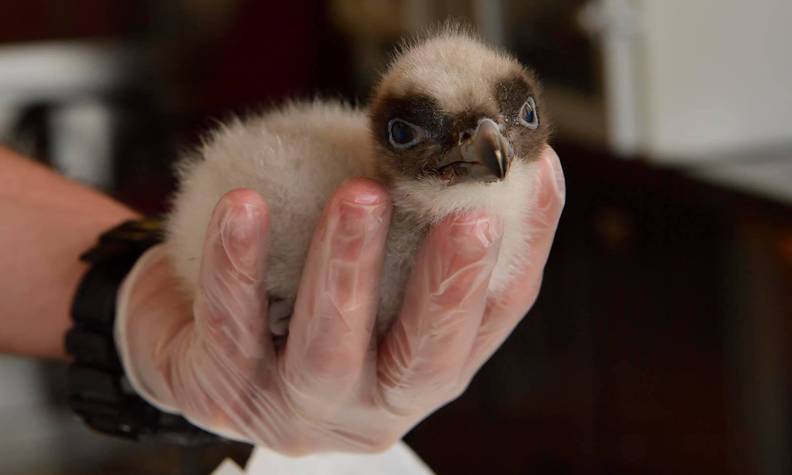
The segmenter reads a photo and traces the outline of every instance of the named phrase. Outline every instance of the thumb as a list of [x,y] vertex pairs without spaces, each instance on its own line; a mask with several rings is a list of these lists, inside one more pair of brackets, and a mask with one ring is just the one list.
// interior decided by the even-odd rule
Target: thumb
[[267,301],[264,278],[265,274],[266,241],[269,222],[268,209],[262,198],[254,191],[241,189],[232,191],[223,196],[216,207],[207,229],[198,286],[193,307],[197,336],[201,341],[224,356],[232,364],[263,357],[273,351],[267,323]]
[[191,408],[207,406],[201,397],[205,389],[196,386],[209,386],[219,376],[207,373],[232,370],[241,379],[247,378],[255,365],[255,359],[271,350],[271,342],[266,331],[266,297],[263,291],[264,260],[266,245],[264,239],[269,225],[267,209],[262,199],[253,191],[239,190],[225,195],[218,204],[207,228],[199,286],[191,309],[191,304],[178,289],[179,283],[162,245],[150,249],[138,260],[119,290],[115,328],[115,339],[129,382],[142,397],[162,410],[170,412],[187,412]]

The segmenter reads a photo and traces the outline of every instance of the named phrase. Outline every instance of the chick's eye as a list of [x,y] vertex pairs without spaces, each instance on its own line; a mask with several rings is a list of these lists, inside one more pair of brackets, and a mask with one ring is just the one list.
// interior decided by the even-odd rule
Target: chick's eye
[[388,123],[389,139],[392,146],[397,149],[406,149],[416,144],[425,137],[425,132],[419,127],[413,124],[411,124],[401,119],[393,119]]
[[529,97],[520,110],[519,115],[519,120],[522,125],[528,128],[532,129],[536,129],[539,125],[539,121],[538,112],[533,97]]

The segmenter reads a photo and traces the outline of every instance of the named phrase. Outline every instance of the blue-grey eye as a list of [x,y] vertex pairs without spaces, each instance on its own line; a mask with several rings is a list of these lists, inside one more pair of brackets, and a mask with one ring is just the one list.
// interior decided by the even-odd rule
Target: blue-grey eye
[[401,119],[393,119],[388,122],[389,141],[392,146],[397,149],[405,149],[414,145],[423,140],[426,134],[423,129],[415,125]]
[[539,125],[539,121],[538,112],[533,97],[529,97],[527,101],[523,105],[520,110],[519,115],[519,121],[522,125],[531,129],[536,129]]

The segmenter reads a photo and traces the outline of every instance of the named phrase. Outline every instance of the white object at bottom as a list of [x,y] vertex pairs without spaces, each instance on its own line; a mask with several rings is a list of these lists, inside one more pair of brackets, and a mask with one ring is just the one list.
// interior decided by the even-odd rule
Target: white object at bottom
[[248,462],[246,470],[242,470],[229,460],[223,462],[212,475],[368,475],[372,474],[391,475],[435,475],[406,444],[400,442],[389,450],[376,454],[323,453],[294,458],[282,455],[266,448],[260,447],[255,448]]

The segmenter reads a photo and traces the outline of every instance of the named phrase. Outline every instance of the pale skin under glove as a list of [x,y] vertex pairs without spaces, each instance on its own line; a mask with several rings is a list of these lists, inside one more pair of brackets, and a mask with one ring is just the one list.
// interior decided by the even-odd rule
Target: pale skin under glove
[[479,212],[450,216],[433,227],[418,253],[400,314],[381,342],[372,337],[379,279],[391,208],[387,193],[377,182],[356,178],[341,186],[331,198],[313,239],[284,348],[274,346],[267,325],[267,297],[264,291],[269,220],[267,207],[259,195],[249,190],[231,191],[219,201],[207,231],[199,286],[194,303],[185,299],[161,246],[147,251],[126,279],[119,294],[116,339],[130,382],[143,397],[163,410],[181,413],[196,425],[231,438],[252,442],[289,455],[326,451],[373,452],[388,448],[436,409],[460,396],[480,367],[501,344],[534,303],[540,287],[542,274],[565,198],[563,177],[557,155],[548,148],[538,163],[536,189],[525,191],[530,213],[529,259],[502,299],[486,301],[489,278],[498,255],[503,225],[495,218]]

